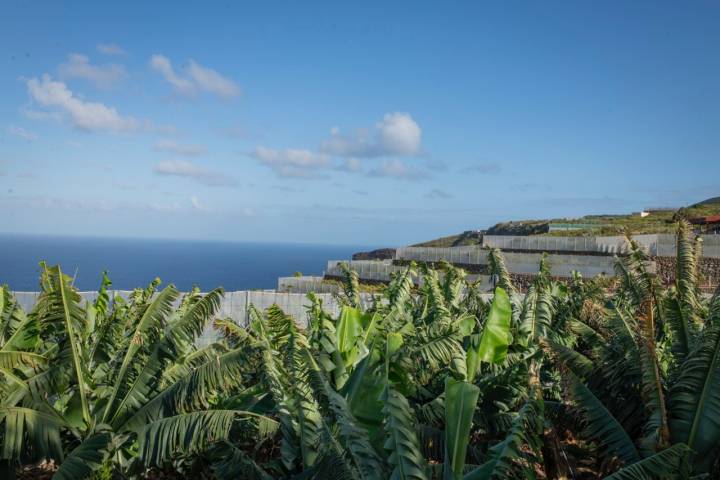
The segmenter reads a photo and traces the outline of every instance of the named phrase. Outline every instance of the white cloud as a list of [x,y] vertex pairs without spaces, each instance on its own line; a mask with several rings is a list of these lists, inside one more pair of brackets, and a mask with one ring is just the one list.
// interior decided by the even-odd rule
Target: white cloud
[[241,91],[239,86],[231,80],[221,75],[215,70],[202,66],[190,59],[188,70],[189,75],[195,82],[201,90],[211,92],[223,97],[235,97],[240,95]]
[[359,159],[355,158],[350,158],[345,160],[338,165],[337,170],[353,173],[361,172],[362,168],[362,163]]
[[378,132],[379,143],[385,153],[398,155],[414,155],[419,152],[421,140],[421,130],[419,126],[408,113],[387,113],[381,122],[376,125]]
[[382,120],[376,123],[373,129],[358,129],[354,135],[343,135],[338,127],[332,127],[331,132],[331,137],[322,142],[321,151],[331,155],[350,157],[378,157],[395,155],[402,156],[413,156],[421,153],[421,142],[422,130],[409,114],[398,112],[385,114]]
[[150,67],[162,74],[166,81],[172,85],[180,94],[190,95],[200,91],[212,93],[224,98],[230,98],[239,96],[242,92],[238,84],[210,68],[202,66],[193,60],[189,60],[188,65],[182,74],[176,73],[170,60],[166,57],[162,55],[156,54],[151,57],[150,63]]
[[[318,170],[329,168],[350,173],[364,173],[362,158],[402,157],[413,156],[421,154],[421,129],[408,113],[387,113],[375,126],[373,130],[361,129],[351,136],[342,135],[338,127],[331,128],[331,137],[323,142],[317,151],[301,149],[276,150],[259,146],[249,155],[275,171],[278,175],[286,177],[316,177]],[[382,164],[367,172],[369,176],[411,179],[420,179],[428,176],[425,171],[407,166],[396,158],[391,160],[385,160]]]
[[236,186],[237,182],[232,178],[211,170],[206,169],[188,161],[180,160],[167,160],[159,163],[154,166],[153,170],[156,174],[170,176],[175,176],[189,178],[207,186],[216,187],[223,187]]
[[112,43],[106,44],[98,44],[96,47],[98,52],[107,55],[114,55],[121,56],[126,55],[126,51],[116,44]]
[[35,134],[20,127],[10,126],[7,130],[10,134],[31,142],[38,140],[38,135]]
[[91,64],[89,58],[84,55],[73,53],[68,56],[67,62],[63,63],[59,66],[59,74],[62,79],[78,78],[90,81],[97,87],[103,89],[107,89],[112,87],[126,76],[126,69],[121,65],[115,64],[95,65]]
[[324,154],[301,149],[292,149],[276,150],[258,146],[249,155],[269,167],[278,175],[284,177],[309,177],[316,176],[317,170],[331,166],[330,158]]
[[189,94],[193,92],[195,87],[191,81],[176,75],[169,59],[161,55],[152,55],[150,63],[151,67],[162,74],[166,80],[177,89],[181,93]]
[[191,157],[195,157],[200,156],[206,153],[206,149],[204,147],[195,145],[182,145],[170,140],[163,139],[158,141],[154,146],[154,149],[160,151],[165,151],[184,156]]
[[405,163],[398,159],[389,160],[383,161],[381,165],[369,171],[367,176],[376,177],[388,177],[409,180],[421,180],[428,177],[427,173],[423,171],[406,165]]
[[197,196],[193,194],[190,198],[190,200],[191,204],[194,210],[201,211],[209,211],[209,209],[201,204]]
[[27,80],[28,92],[33,100],[44,107],[54,108],[69,116],[74,126],[83,130],[94,131],[126,132],[136,130],[144,126],[134,118],[120,115],[115,108],[110,107],[98,102],[89,102],[79,98],[70,91],[64,83],[52,79],[49,75],[45,74],[41,79],[33,78]]

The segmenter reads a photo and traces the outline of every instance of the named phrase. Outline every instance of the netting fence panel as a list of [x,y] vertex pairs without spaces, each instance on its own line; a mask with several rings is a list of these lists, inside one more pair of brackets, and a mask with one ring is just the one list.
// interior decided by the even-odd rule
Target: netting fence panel
[[324,277],[280,277],[278,280],[278,286],[277,291],[283,293],[301,293],[305,294],[310,293],[337,293],[340,289],[339,285],[325,281]]
[[713,258],[720,258],[720,234],[716,234],[712,235],[702,235],[703,242],[702,246],[703,256]]
[[423,262],[438,262],[444,260],[451,263],[464,264],[487,264],[487,251],[478,246],[461,246],[457,247],[406,247],[397,249],[396,254],[396,258],[400,260]]
[[547,251],[609,253],[618,253],[624,243],[624,236],[590,237],[533,236],[491,235],[484,235],[483,240],[483,246],[489,248],[496,248],[508,250]]

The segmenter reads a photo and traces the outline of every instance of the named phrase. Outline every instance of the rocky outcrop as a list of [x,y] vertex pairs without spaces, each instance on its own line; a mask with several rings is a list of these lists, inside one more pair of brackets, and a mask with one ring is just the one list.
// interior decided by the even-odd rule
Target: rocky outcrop
[[352,255],[352,260],[386,260],[393,259],[395,256],[396,249],[392,248],[383,248],[365,252],[357,252]]

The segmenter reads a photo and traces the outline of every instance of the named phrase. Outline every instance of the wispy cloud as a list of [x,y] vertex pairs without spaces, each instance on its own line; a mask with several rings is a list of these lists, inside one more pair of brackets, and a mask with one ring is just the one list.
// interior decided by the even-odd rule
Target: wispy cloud
[[233,178],[197,165],[191,162],[180,160],[167,160],[159,163],[154,166],[153,170],[157,175],[174,176],[188,178],[210,187],[232,187],[237,186],[237,182]]
[[0,196],[0,206],[5,207],[40,209],[48,211],[91,212],[111,212],[119,210],[127,211],[128,210],[162,212],[166,213],[188,211],[179,202],[163,203],[136,201],[115,201],[107,199],[87,198],[68,198],[45,195],[23,196]]
[[104,89],[110,89],[127,76],[127,74],[124,66],[117,64],[93,65],[90,61],[89,57],[77,53],[69,54],[67,61],[59,65],[59,74],[62,79],[66,79],[77,78],[87,80],[99,88]]
[[440,159],[428,159],[423,162],[425,167],[431,170],[435,171],[439,171],[439,172],[448,170],[449,166],[448,162]]
[[282,177],[287,177],[308,178],[317,177],[318,171],[331,165],[331,160],[329,156],[324,154],[301,149],[292,149],[276,150],[259,146],[249,153],[250,157],[254,158],[264,165],[268,166],[278,175]]
[[253,131],[242,125],[237,125],[227,128],[221,129],[219,132],[230,138],[242,140],[257,140],[265,136],[260,133]]
[[185,95],[192,95],[198,92],[206,92],[214,94],[224,98],[230,98],[239,96],[241,92],[239,85],[232,80],[222,75],[216,71],[210,68],[202,66],[193,60],[189,60],[187,67],[184,68],[182,73],[177,73],[169,59],[162,55],[156,54],[151,57],[150,64],[151,68],[160,73],[168,83],[170,83],[178,93]]
[[40,178],[38,174],[34,172],[21,172],[16,175],[16,178],[25,179],[35,179]]
[[426,172],[411,166],[409,166],[399,159],[384,160],[379,166],[369,171],[367,176],[374,177],[387,177],[405,180],[417,181],[429,178],[429,176]]
[[171,140],[163,139],[157,142],[154,146],[154,149],[158,151],[164,151],[183,156],[191,157],[195,157],[203,155],[206,153],[206,148],[198,145],[187,145],[179,144]]
[[523,192],[538,191],[538,190],[551,191],[552,189],[550,185],[533,182],[527,182],[525,183],[508,185],[510,189],[519,191]]
[[346,172],[353,173],[361,172],[363,167],[362,163],[359,159],[355,158],[346,159],[339,164],[338,164],[336,168],[337,170]]
[[26,130],[20,127],[10,126],[7,130],[10,134],[28,141],[33,142],[38,139],[38,135],[32,132]]
[[435,188],[431,190],[425,194],[425,198],[434,199],[449,199],[454,197],[450,194],[440,189]]
[[142,122],[132,117],[120,115],[115,108],[109,107],[99,102],[89,102],[77,97],[64,83],[54,80],[46,73],[41,79],[33,78],[27,80],[27,86],[30,97],[36,102],[42,106],[56,109],[69,116],[73,125],[83,130],[96,131],[126,132],[136,130],[142,126]]
[[103,44],[98,44],[96,47],[97,51],[105,55],[110,55],[121,56],[126,55],[126,51],[116,44],[112,43],[105,43]]
[[358,129],[353,135],[343,135],[338,127],[331,128],[331,136],[322,142],[320,150],[325,153],[332,155],[346,157],[368,157],[366,158],[389,156],[412,156],[420,153],[422,132],[421,128],[408,113],[395,112],[385,114],[382,120],[376,123],[373,129]]
[[467,166],[461,169],[461,172],[465,173],[486,174],[484,175],[494,174],[499,174],[502,170],[502,166],[498,163],[492,162],[490,163],[475,163]]

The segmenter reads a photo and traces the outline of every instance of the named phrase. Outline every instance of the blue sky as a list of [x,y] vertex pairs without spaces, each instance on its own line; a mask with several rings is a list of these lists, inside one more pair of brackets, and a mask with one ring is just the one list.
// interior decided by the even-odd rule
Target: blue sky
[[255,2],[69,2],[4,1],[0,2],[0,200],[4,214],[0,232],[396,245],[493,225],[498,220],[628,212],[649,205],[685,205],[720,193],[720,2]]

